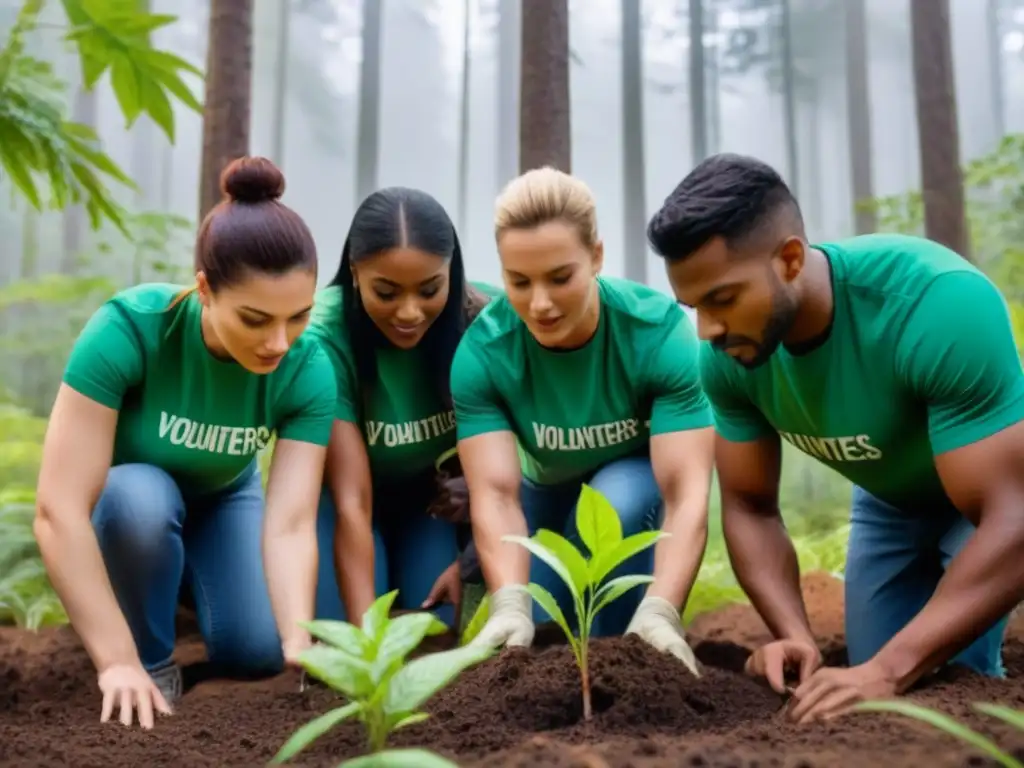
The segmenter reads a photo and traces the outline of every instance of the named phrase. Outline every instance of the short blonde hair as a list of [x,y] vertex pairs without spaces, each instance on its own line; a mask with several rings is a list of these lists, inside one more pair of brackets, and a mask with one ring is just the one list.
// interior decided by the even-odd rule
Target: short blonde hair
[[584,246],[592,249],[599,240],[597,224],[595,199],[589,187],[582,180],[551,167],[545,167],[528,171],[509,182],[497,198],[495,206],[495,236],[497,240],[506,231],[512,229],[531,229],[552,221],[561,220],[575,227]]

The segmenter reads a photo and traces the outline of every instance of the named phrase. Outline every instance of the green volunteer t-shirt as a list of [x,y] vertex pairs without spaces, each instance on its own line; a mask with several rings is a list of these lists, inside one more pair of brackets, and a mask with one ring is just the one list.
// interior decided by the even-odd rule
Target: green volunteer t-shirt
[[800,355],[782,347],[761,367],[750,371],[708,344],[702,345],[700,363],[703,384],[714,409],[717,429],[727,440],[745,442],[773,432],[874,495],[894,505],[926,506],[947,502],[932,457],[986,438],[1024,418],[1024,378],[1004,299],[991,281],[957,254],[931,241],[899,235],[867,235],[817,246],[830,260],[835,301],[834,321],[826,341]]
[[630,455],[647,453],[650,435],[712,426],[712,414],[699,382],[698,341],[691,322],[673,299],[645,285],[603,276],[598,280],[601,311],[597,333],[585,346],[574,350],[550,350],[539,345],[505,297],[491,302],[464,335],[452,366],[452,389],[459,440],[493,431],[512,431],[520,443],[524,476],[542,485],[582,479],[609,462]]
[[142,284],[117,293],[92,315],[75,342],[62,381],[86,397],[119,411],[112,464],[145,463],[165,469],[177,482],[186,496],[215,492],[231,484],[254,464],[254,459],[276,430],[278,438],[326,445],[330,435],[336,390],[330,362],[317,344],[300,336],[275,371],[265,375],[251,373],[235,362],[215,358],[206,347],[201,336],[201,307],[194,291],[171,308],[184,286],[165,284]]
[[[429,358],[421,345],[409,350],[388,346],[378,347],[376,355],[378,375],[376,384],[365,395],[359,383],[355,360],[348,334],[344,330],[343,296],[339,287],[330,286],[318,292],[313,315],[307,334],[319,341],[330,357],[336,376],[338,396],[334,413],[338,420],[361,424],[373,479],[398,478],[418,475],[434,465],[439,456],[455,446],[455,418],[451,408],[446,407],[436,394],[432,369],[437,363]],[[500,290],[488,284],[474,281],[472,285],[489,297],[503,295]]]

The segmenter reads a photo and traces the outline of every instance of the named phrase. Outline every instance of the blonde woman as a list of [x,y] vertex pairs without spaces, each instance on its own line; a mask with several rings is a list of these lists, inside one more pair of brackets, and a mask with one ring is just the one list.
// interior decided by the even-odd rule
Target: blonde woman
[[680,611],[694,582],[705,546],[713,445],[712,416],[697,375],[698,340],[688,318],[673,299],[641,284],[601,276],[604,256],[592,193],[581,180],[548,167],[515,178],[497,199],[495,230],[507,296],[493,301],[464,335],[453,362],[451,386],[456,416],[459,452],[469,490],[474,539],[492,599],[492,615],[477,639],[484,644],[530,645],[536,620],[545,620],[522,586],[529,580],[549,589],[570,621],[574,614],[570,596],[550,567],[501,537],[546,528],[562,533],[579,546],[574,510],[583,482],[606,495],[619,515],[625,536],[660,526],[671,535],[656,547],[632,558],[611,576],[653,572],[654,580],[644,595],[637,587],[604,609],[593,626],[595,636],[634,632],[659,649],[675,654],[696,672],[696,663],[681,624]]

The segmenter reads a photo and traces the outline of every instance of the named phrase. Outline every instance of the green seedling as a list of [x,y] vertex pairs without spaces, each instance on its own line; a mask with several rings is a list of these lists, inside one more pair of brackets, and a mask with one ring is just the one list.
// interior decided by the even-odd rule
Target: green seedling
[[429,716],[418,709],[432,696],[468,668],[488,658],[495,650],[487,647],[467,646],[423,656],[406,663],[406,657],[429,635],[440,635],[448,628],[430,612],[410,613],[391,619],[389,614],[397,594],[396,590],[378,598],[364,614],[361,628],[346,622],[319,620],[302,624],[320,642],[301,654],[298,661],[308,674],[320,680],[346,698],[348,703],[324,714],[303,726],[282,747],[271,763],[279,764],[289,760],[333,727],[346,719],[359,718],[366,730],[369,754],[343,763],[344,768],[400,768],[405,765],[420,768],[457,768],[450,761],[424,750],[384,750],[388,736],[395,730],[424,721]]
[[[896,700],[872,700],[859,703],[853,707],[854,711],[895,713],[922,722],[940,730],[968,745],[988,757],[1003,768],[1024,768],[1024,763],[1002,749],[991,740],[954,719],[938,711],[906,701]],[[1024,732],[1024,712],[995,704],[978,703],[972,706],[975,710],[999,720],[1019,731]]]
[[668,534],[661,531],[646,531],[624,538],[619,518],[612,504],[599,492],[584,483],[576,506],[576,526],[583,544],[589,552],[589,558],[559,533],[540,528],[532,537],[504,536],[503,540],[519,544],[550,566],[566,584],[573,598],[578,634],[574,634],[553,596],[541,586],[531,583],[526,586],[532,597],[566,634],[581,674],[584,720],[591,720],[592,712],[588,658],[588,646],[593,620],[602,609],[634,587],[652,582],[654,577],[646,575],[626,575],[605,582],[609,574],[631,557],[650,547]]

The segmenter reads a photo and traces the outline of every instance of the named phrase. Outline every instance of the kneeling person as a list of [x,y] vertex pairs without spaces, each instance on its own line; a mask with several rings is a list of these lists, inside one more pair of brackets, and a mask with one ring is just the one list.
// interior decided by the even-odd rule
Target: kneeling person
[[[776,172],[754,159],[725,155],[702,162],[673,192],[649,224],[650,243],[664,257],[677,298],[696,309],[703,345],[700,366],[704,388],[714,408],[718,435],[716,455],[725,537],[739,581],[777,640],[753,655],[749,668],[782,689],[783,665],[796,662],[805,673],[791,715],[800,721],[834,714],[860,698],[898,694],[943,663],[954,659],[985,675],[1002,675],[1001,644],[1008,611],[1024,596],[1024,381],[1005,301],[989,279],[959,255],[932,241],[899,235],[867,235],[832,243],[808,244],[798,204]],[[815,669],[820,662],[801,599],[795,553],[779,517],[780,438],[814,457],[854,483],[845,586],[846,633],[851,669]]]

